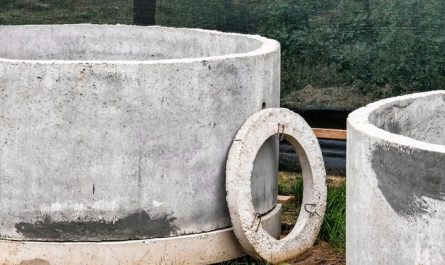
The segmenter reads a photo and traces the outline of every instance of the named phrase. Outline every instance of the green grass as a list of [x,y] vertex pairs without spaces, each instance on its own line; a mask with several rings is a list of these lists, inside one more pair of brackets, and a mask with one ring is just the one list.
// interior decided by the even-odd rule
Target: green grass
[[[318,238],[329,243],[333,247],[341,250],[345,250],[346,210],[346,185],[344,181],[341,181],[334,185],[328,185],[327,206],[321,230]],[[293,177],[282,178],[278,184],[278,192],[282,195],[291,195],[295,197],[295,204],[300,206],[302,202],[303,188],[303,180],[301,174],[292,174]],[[284,209],[285,211],[287,206],[286,205]]]
[[302,174],[296,173],[292,179],[284,179],[278,182],[278,193],[281,195],[291,195],[295,197],[297,201],[301,201],[302,197],[303,189],[303,181],[301,175]]
[[332,246],[339,249],[345,250],[346,221],[346,186],[344,183],[339,186],[333,187],[328,187],[327,207],[319,236],[319,238],[328,242]]

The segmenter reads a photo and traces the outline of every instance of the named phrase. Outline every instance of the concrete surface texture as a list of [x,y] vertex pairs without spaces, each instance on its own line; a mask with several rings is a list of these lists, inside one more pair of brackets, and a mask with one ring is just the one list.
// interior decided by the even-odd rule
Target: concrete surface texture
[[243,250],[233,233],[233,228],[228,228],[206,233],[182,236],[171,238],[159,238],[143,240],[103,242],[48,242],[12,241],[0,240],[0,265],[15,265],[19,264],[30,265],[61,265],[98,264],[105,265],[112,264],[127,265],[160,264],[172,265],[177,264],[206,264],[223,261],[235,257],[244,255]]
[[445,91],[434,91],[387,99],[373,103],[352,113],[348,119],[347,170],[347,264],[445,264],[445,185]]
[[[0,26],[0,238],[5,239],[41,241],[106,241],[160,238],[201,233],[230,227],[231,223],[225,199],[225,163],[230,145],[238,129],[250,115],[264,108],[279,106],[280,76],[280,51],[278,42],[257,36],[223,33],[212,31],[155,27],[88,25],[44,25],[40,26]],[[257,158],[253,189],[257,211],[264,213],[274,209],[276,201],[277,140],[272,138],[263,147]]]
[[[166,238],[158,238],[142,240],[96,242],[43,242],[0,240],[0,264],[5,265],[58,265],[98,264],[111,265],[115,264],[124,265],[149,264],[211,264],[245,255],[244,251],[234,234],[232,227],[204,233]],[[276,223],[280,224],[281,205],[277,204],[272,211],[263,216],[262,225],[274,236],[279,237],[281,230]]]
[[[320,230],[326,206],[327,189],[326,184],[326,173],[320,148],[317,139],[309,125],[297,114],[287,109],[281,108],[269,108],[256,113],[247,119],[236,135],[227,160],[226,171],[227,202],[235,234],[247,253],[255,257],[264,259],[272,264],[276,264],[293,258],[304,253],[314,244]],[[276,138],[279,131],[279,136],[288,141],[300,158],[302,169],[304,185],[302,206],[295,226],[289,234],[282,239],[278,239],[269,233],[261,224],[262,216],[255,208],[253,202],[251,176],[255,158],[263,143],[272,136]]]

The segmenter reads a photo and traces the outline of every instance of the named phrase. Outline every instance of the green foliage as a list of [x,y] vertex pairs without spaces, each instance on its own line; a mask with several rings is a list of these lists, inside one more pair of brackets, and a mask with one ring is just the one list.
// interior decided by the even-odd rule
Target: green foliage
[[297,178],[294,185],[293,184],[292,194],[294,197],[297,204],[301,204],[301,203],[303,199],[303,190],[304,188],[303,181],[302,177],[297,177]]
[[337,248],[345,249],[346,223],[346,188],[345,184],[341,184],[343,185],[332,187],[328,187],[327,206],[323,222],[319,236],[320,239],[327,241],[331,245]]
[[290,195],[294,196],[295,200],[297,203],[301,203],[302,199],[303,191],[303,181],[301,173],[292,173],[292,177],[289,179],[278,181],[278,194],[283,195]]
[[0,24],[58,24],[81,23],[97,23],[101,24],[132,23],[133,19],[133,8],[131,0],[118,0],[114,1],[104,0],[17,0],[0,0]]
[[[346,211],[346,186],[344,181],[340,180],[336,185],[328,185],[327,206],[323,222],[319,236],[319,238],[327,242],[332,246],[336,248],[343,249],[345,248]],[[303,180],[301,174],[293,174],[281,179],[278,183],[278,193],[281,195],[293,195],[295,199],[293,203],[300,207],[303,199]],[[284,205],[286,212],[286,204],[285,207]]]
[[[367,10],[366,5],[367,1],[342,0],[337,2],[327,1],[316,1],[290,0],[271,2],[262,17],[259,30],[262,34],[278,39],[283,45],[283,85],[284,93],[301,88],[308,84],[319,86],[330,86],[353,85],[361,87],[366,92],[376,92],[371,90],[389,84],[393,89],[393,95],[418,90],[442,89],[445,82],[445,21],[442,16],[445,11],[445,2],[438,0],[423,1],[415,0],[398,0],[392,1],[374,0]],[[328,69],[331,78],[323,78],[319,75],[320,69]],[[301,73],[302,67],[306,73]]]
[[246,0],[241,1],[223,0],[158,0],[157,9],[157,24],[178,27],[185,27],[200,28],[222,30],[229,32],[240,32],[245,33],[254,32],[257,21],[255,14],[250,12],[250,8],[258,1]]

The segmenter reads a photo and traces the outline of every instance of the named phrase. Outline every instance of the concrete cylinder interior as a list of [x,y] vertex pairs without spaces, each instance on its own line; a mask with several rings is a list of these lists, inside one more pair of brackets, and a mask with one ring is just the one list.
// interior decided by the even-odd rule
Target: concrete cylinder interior
[[445,236],[445,91],[434,91],[387,99],[371,104],[352,113],[348,119],[347,176],[347,264],[445,264],[444,242]]
[[[201,30],[156,27],[85,25],[44,25],[40,26],[0,26],[0,240],[51,242],[96,242],[142,240],[208,233],[231,227],[225,196],[225,163],[230,146],[237,131],[248,117],[264,107],[279,107],[280,89],[280,51],[278,42],[261,37]],[[252,177],[255,205],[259,213],[269,213],[276,205],[278,144],[276,138],[272,138],[261,148]],[[231,258],[227,255],[218,259]]]

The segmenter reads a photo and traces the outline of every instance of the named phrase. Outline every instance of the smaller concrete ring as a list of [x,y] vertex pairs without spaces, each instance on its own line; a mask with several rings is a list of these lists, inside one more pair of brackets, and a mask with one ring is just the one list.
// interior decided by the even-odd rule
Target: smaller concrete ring
[[[272,263],[279,263],[290,259],[302,254],[313,245],[321,227],[326,206],[327,191],[326,186],[326,173],[318,141],[309,125],[298,115],[288,109],[280,108],[270,108],[258,112],[248,118],[237,134],[229,152],[226,168],[226,185],[228,206],[233,227],[236,236],[247,253],[256,258],[262,258]],[[257,217],[253,203],[251,185],[251,175],[256,154],[265,141],[270,137],[277,134],[277,129],[279,125],[284,126],[284,138],[291,144],[298,155],[302,169],[304,189],[302,205],[311,205],[312,212],[308,212],[302,207],[296,224],[290,234],[280,240],[274,238],[258,224],[260,218]]]

